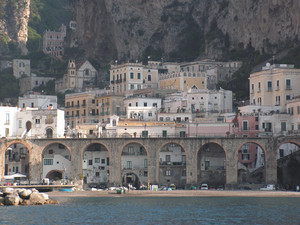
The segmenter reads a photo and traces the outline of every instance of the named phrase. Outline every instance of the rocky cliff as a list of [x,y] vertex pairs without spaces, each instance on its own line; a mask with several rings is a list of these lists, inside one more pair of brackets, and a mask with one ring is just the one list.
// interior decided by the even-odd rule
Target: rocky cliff
[[0,0],[0,54],[6,51],[8,42],[12,41],[16,43],[20,48],[23,54],[27,53],[26,45],[28,34],[28,23],[30,12],[30,0]]
[[183,59],[202,57],[212,57],[221,58],[230,49],[242,49],[250,46],[262,52],[273,53],[298,41],[300,21],[300,0],[294,0],[175,0],[85,0],[70,0],[77,26],[77,31],[74,35],[89,55],[97,58],[102,61],[108,62],[115,59],[124,59],[124,60],[141,58],[142,54],[161,58],[165,54],[169,59],[179,57]]

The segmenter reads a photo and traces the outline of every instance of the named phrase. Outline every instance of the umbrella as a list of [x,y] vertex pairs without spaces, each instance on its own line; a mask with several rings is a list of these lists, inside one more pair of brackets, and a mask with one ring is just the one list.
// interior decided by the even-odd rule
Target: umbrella
[[23,178],[27,176],[19,173],[15,173],[17,174],[10,175],[14,178]]
[[11,175],[6,175],[5,174],[4,179],[13,179],[15,178]]

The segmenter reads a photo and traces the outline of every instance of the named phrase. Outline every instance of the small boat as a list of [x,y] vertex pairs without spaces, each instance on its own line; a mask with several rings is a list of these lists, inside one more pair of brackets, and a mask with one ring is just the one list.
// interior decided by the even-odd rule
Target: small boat
[[72,192],[72,189],[70,188],[63,188],[61,189],[60,190],[60,191],[65,192]]
[[123,194],[124,192],[124,190],[122,189],[117,189],[116,192],[118,194]]

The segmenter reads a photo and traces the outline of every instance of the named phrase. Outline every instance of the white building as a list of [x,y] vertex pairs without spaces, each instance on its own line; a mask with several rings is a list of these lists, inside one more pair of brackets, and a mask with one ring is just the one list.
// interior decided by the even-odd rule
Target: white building
[[24,138],[24,137],[33,138],[60,138],[64,137],[65,126],[64,115],[64,110],[55,109],[51,110],[52,109],[45,109],[27,108],[18,112],[16,120],[17,126],[17,131],[16,136]]
[[19,109],[16,107],[10,107],[0,106],[0,137],[16,137],[17,131],[17,116]]
[[218,90],[220,91],[215,90],[211,90],[205,89],[206,90],[196,89],[190,89],[186,92],[183,92],[169,95],[163,102],[163,105],[165,112],[170,112],[172,113],[179,112],[206,113],[206,117],[210,113],[220,113],[218,114],[232,112],[232,92],[222,89]]
[[90,184],[108,183],[109,181],[109,155],[108,151],[85,151],[83,155],[83,174],[85,181],[85,183]]
[[23,97],[19,97],[19,102],[18,104],[20,108],[24,108],[29,107],[33,108],[46,109],[50,108],[53,109],[57,109],[57,96],[43,95],[34,95],[28,94],[30,95],[26,95]]
[[154,98],[134,97],[130,97],[124,100],[124,108],[126,108],[127,114],[127,118],[131,119],[144,120],[157,120],[157,114],[161,107],[161,99],[159,98]]
[[69,151],[63,145],[59,144],[53,144],[49,146],[43,152],[42,156],[43,160],[41,179],[46,178],[52,179],[55,180],[56,178],[63,179],[70,178],[71,172],[71,156]]

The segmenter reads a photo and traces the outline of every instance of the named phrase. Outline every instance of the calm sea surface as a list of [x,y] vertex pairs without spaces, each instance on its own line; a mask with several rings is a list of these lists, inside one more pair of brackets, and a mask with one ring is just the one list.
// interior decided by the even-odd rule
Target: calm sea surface
[[300,198],[264,198],[218,197],[100,197],[96,198],[56,198],[60,201],[60,205],[29,206],[9,207],[0,207],[0,224],[103,224],[169,224],[173,225],[180,224],[263,224],[285,224],[300,224]]

